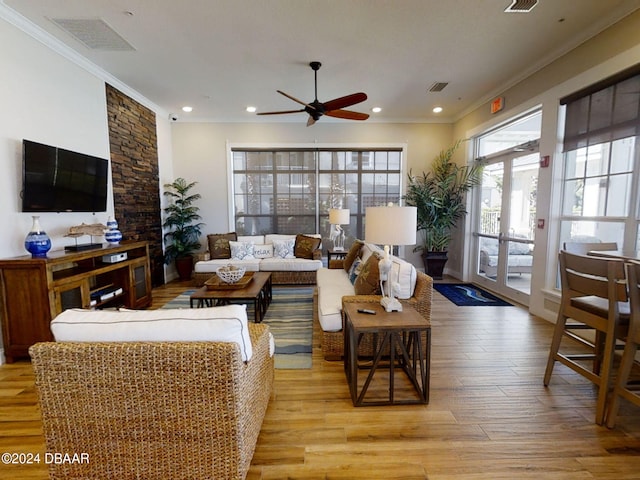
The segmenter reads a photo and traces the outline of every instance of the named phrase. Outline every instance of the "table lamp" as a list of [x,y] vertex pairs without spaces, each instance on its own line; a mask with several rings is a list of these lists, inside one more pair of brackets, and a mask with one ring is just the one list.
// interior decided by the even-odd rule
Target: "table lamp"
[[414,245],[416,241],[417,221],[417,207],[390,206],[376,207],[370,207],[366,208],[365,225],[365,241],[384,246],[384,257],[379,263],[380,279],[382,294],[381,304],[387,312],[402,311],[402,305],[393,295],[392,287],[389,275],[392,264],[388,254],[393,245]]
[[344,225],[350,224],[350,209],[329,209],[329,221],[332,226],[332,238],[334,246],[334,251],[344,251],[344,232],[341,225],[346,224]]

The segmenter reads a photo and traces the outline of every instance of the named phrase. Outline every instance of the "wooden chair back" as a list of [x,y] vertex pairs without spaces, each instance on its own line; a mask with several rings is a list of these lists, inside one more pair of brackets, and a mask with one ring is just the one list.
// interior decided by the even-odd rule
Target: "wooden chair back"
[[626,341],[615,387],[609,405],[607,415],[607,425],[610,429],[614,427],[617,419],[620,403],[620,398],[624,398],[636,405],[640,407],[640,393],[637,388],[631,389],[628,384],[631,372],[640,343],[640,263],[636,262],[629,262],[626,265],[630,306],[629,325],[628,335]]

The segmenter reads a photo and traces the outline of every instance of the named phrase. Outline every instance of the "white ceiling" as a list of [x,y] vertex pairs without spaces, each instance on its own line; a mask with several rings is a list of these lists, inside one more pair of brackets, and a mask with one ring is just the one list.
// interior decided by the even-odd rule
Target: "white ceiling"
[[[299,105],[275,92],[279,89],[310,103],[314,98],[313,72],[307,64],[316,60],[323,64],[318,73],[318,97],[321,102],[363,90],[369,99],[348,109],[368,113],[376,105],[384,110],[372,116],[367,122],[428,122],[453,121],[640,7],[640,0],[541,0],[530,13],[503,13],[512,0],[89,0],[0,0],[1,2],[167,112],[175,112],[181,121],[273,122],[282,121],[306,122],[306,113],[261,117],[244,111],[249,104],[261,111],[297,109]],[[91,50],[50,20],[57,19],[101,19],[133,47],[132,51]],[[434,82],[450,82],[441,93],[427,92]],[[438,104],[445,109],[439,116],[430,111]],[[187,114],[180,110],[183,105],[191,105],[194,112]],[[319,121],[349,121],[324,117]]]

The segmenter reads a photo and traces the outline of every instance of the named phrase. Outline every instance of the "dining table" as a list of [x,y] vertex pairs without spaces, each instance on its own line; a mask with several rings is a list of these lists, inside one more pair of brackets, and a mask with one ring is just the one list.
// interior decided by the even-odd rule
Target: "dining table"
[[631,260],[636,261],[640,261],[640,250],[629,250],[619,249],[617,250],[593,250],[588,252],[588,255],[592,256],[610,258],[621,259],[627,261]]

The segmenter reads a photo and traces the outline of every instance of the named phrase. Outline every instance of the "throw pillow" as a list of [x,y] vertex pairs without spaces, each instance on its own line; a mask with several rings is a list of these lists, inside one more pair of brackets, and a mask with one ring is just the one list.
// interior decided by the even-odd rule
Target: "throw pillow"
[[380,256],[374,252],[364,264],[354,283],[355,295],[380,295],[381,293],[379,271],[379,265]]
[[279,257],[284,259],[295,258],[294,252],[295,242],[295,238],[290,240],[273,240],[274,254],[275,257]]
[[207,235],[209,255],[210,253],[210,259],[227,259],[231,258],[231,253],[229,241],[237,241],[237,236],[236,232],[228,232],[230,233],[218,234],[211,234]]
[[352,285],[355,284],[356,279],[362,269],[362,261],[360,258],[356,258],[356,259],[353,263],[349,271],[349,279]]
[[254,256],[258,259],[269,258],[273,257],[273,244],[260,244],[258,245],[254,245]]
[[300,234],[298,234],[295,239],[294,252],[295,258],[313,259],[313,252],[318,249],[321,243],[321,239]]
[[343,261],[343,267],[347,273],[350,269],[354,261],[359,255],[361,248],[364,243],[360,240],[355,240],[346,256]]
[[249,242],[241,242],[229,241],[231,252],[231,258],[237,260],[244,260],[255,259],[254,252],[254,244]]

